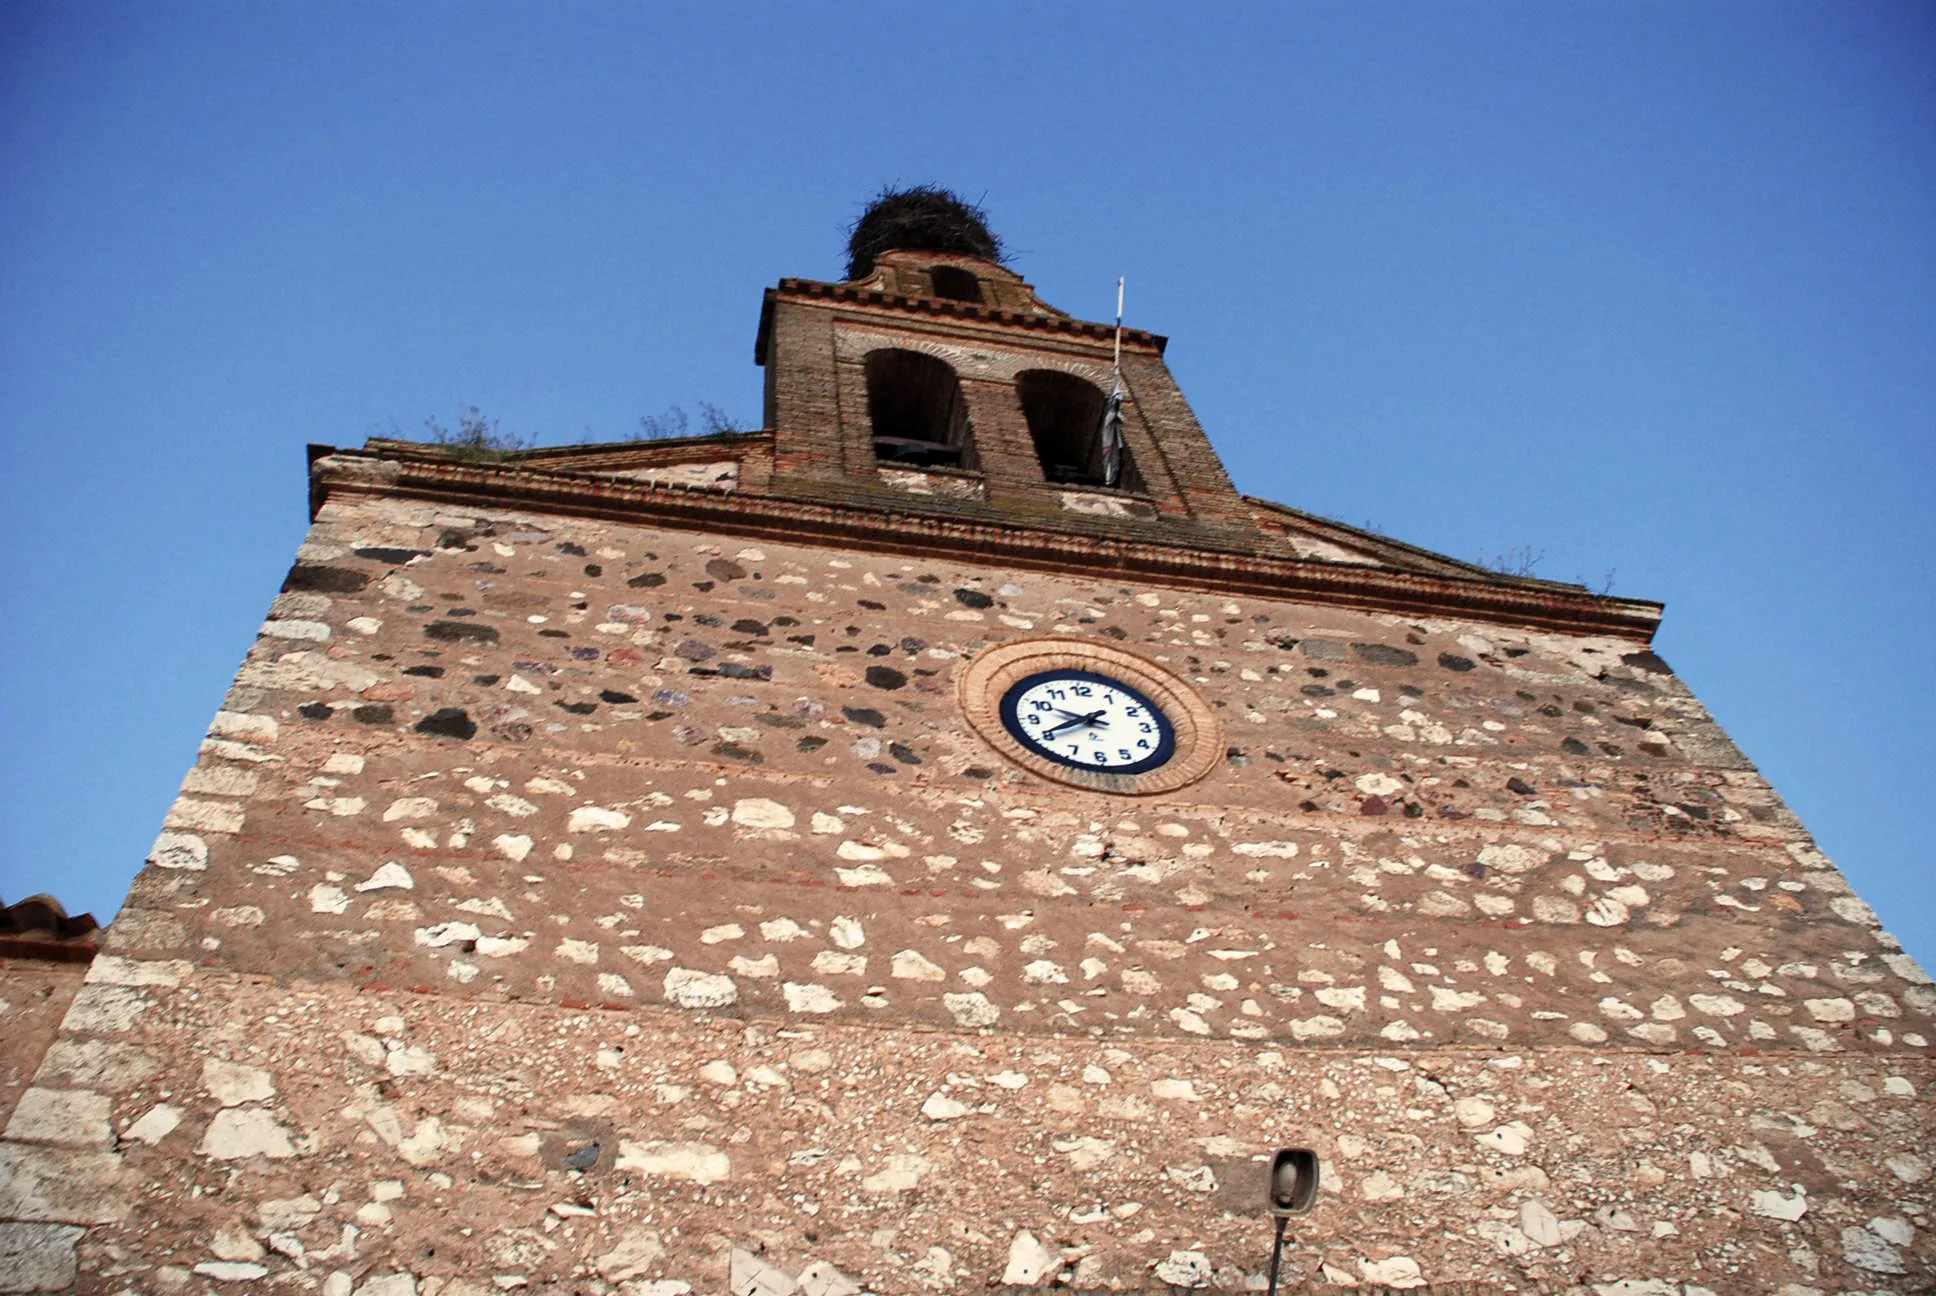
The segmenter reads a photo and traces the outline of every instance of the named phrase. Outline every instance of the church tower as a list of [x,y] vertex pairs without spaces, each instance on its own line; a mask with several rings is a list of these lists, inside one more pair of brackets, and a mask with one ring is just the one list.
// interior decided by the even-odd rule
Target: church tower
[[765,294],[754,347],[766,386],[762,431],[517,451],[384,440],[310,451],[312,526],[140,876],[0,1141],[0,1290],[404,1296],[916,1293],[1062,1285],[1093,1291],[1259,1290],[1271,1248],[1263,1182],[1275,1148],[1314,1149],[1323,1189],[1285,1256],[1285,1288],[1701,1293],[1929,1288],[1936,992],[1650,644],[1661,606],[1490,571],[1238,492],[1164,364],[1164,337],[1070,318],[1007,266],[975,212],[923,190],[870,212],[844,281],[785,279]]

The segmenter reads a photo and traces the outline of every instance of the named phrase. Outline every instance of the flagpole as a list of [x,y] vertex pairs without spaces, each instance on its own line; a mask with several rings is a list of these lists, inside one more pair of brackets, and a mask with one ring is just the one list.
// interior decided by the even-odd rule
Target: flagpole
[[1125,396],[1120,369],[1125,277],[1119,277],[1111,390],[1106,400],[1101,425],[1098,430],[1102,455],[1104,485],[1113,488],[1119,485],[1124,445],[1121,433],[1122,403]]
[[1113,367],[1119,376],[1120,368],[1125,277],[1118,277],[1118,298],[1116,314]]

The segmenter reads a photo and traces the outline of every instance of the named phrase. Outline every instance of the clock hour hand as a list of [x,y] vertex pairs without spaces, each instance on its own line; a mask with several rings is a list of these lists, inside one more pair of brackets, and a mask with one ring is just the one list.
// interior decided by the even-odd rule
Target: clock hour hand
[[1050,739],[1063,731],[1074,727],[1095,725],[1101,716],[1105,715],[1106,708],[1081,716],[1056,708],[1059,714],[1070,717],[1065,722],[1042,733],[1042,739]]

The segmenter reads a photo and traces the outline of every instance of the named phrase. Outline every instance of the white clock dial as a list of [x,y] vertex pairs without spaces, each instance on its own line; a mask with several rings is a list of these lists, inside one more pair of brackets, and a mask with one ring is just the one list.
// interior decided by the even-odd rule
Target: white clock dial
[[1014,683],[1002,700],[1002,719],[1009,733],[1048,759],[1073,768],[1133,774],[1157,768],[1167,762],[1175,751],[1174,729],[1168,717],[1141,692],[1121,682],[1093,672],[1059,668],[1039,673]]

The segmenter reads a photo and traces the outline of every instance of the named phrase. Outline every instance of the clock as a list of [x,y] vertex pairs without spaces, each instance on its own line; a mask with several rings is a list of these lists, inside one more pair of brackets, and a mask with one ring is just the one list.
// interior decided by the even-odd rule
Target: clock
[[1138,774],[1163,766],[1175,753],[1175,727],[1159,706],[1130,684],[1092,670],[1057,668],[1039,672],[1010,684],[1001,701],[1001,720],[1008,733],[1049,760],[1076,769]]
[[1138,795],[1169,791],[1201,778],[1222,759],[1221,729],[1214,710],[1190,686],[1159,664],[1111,644],[1072,638],[1038,638],[993,645],[974,657],[960,675],[958,688],[965,718],[976,733],[1015,764],[1049,780],[1103,792]]

